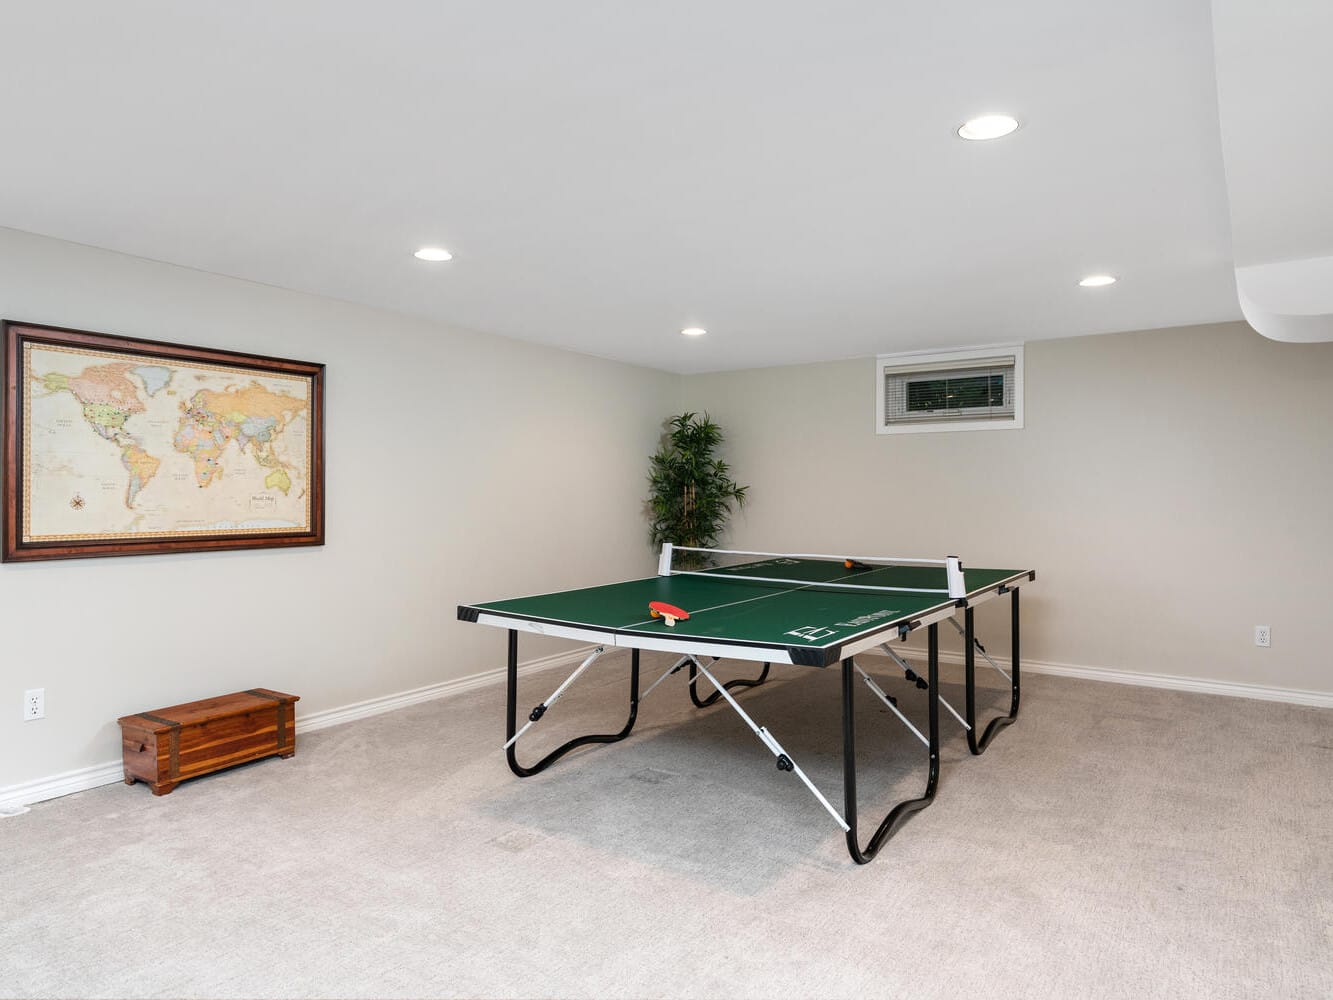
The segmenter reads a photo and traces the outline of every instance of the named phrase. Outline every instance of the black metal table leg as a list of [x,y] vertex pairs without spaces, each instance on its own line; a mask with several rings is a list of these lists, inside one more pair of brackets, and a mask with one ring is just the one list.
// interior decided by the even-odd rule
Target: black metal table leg
[[[628,720],[620,733],[589,735],[574,738],[552,751],[530,768],[519,764],[516,757],[516,745],[509,746],[506,752],[509,768],[520,777],[531,776],[543,770],[556,760],[579,746],[598,743],[613,743],[624,739],[630,734],[636,721],[639,693],[640,652],[637,648],[632,651],[629,709]],[[516,721],[517,707],[517,658],[518,638],[516,630],[509,630],[508,645],[506,740],[512,739],[517,731]]]
[[854,721],[854,663],[850,658],[843,661],[844,808],[844,819],[849,828],[846,838],[849,855],[859,864],[866,864],[874,858],[882,846],[911,815],[927,807],[934,798],[939,778],[939,663],[938,624],[933,622],[928,629],[928,686],[927,696],[929,727],[929,762],[927,784],[923,796],[898,803],[884,818],[864,849],[860,848],[857,827],[857,799]]
[[969,727],[967,737],[970,751],[974,755],[982,754],[999,730],[1013,723],[1018,716],[1020,701],[1020,671],[1019,588],[1009,588],[1011,599],[1011,700],[1008,714],[995,717],[987,725],[984,731],[978,738],[975,707],[975,642],[973,608],[968,607],[965,612],[964,642],[965,646],[965,715]]
[[[703,708],[710,706],[722,698],[721,691],[715,691],[709,696],[702,700],[698,697],[696,685],[698,674],[696,666],[691,662],[689,668],[689,691],[691,700],[696,707]],[[755,679],[735,679],[724,683],[723,687],[730,691],[738,688],[759,686],[767,679],[770,669],[770,663],[764,663],[762,673]]]

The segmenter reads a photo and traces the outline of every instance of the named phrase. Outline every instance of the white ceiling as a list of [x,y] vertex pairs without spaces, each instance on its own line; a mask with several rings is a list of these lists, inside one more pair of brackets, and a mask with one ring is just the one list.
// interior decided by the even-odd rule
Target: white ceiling
[[[1031,0],[916,3],[678,0],[674,3],[398,0],[61,1],[2,4],[0,225],[666,370],[691,372],[1239,319],[1209,0]],[[991,143],[964,143],[954,132],[964,118],[1001,109],[1022,119],[1018,133]],[[456,260],[431,266],[410,257],[420,244],[447,245]],[[1106,270],[1122,279],[1109,289],[1078,289],[1078,278]],[[681,338],[685,325],[707,326],[707,338]]]

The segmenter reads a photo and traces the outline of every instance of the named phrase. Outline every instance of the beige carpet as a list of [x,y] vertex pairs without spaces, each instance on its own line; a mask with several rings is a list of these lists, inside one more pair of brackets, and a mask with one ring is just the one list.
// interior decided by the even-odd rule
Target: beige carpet
[[[294,760],[269,760],[184,784],[164,799],[118,784],[37,805],[23,816],[0,819],[0,995],[10,997],[726,997],[1321,998],[1333,997],[1333,711],[1037,676],[1026,678],[1022,718],[975,759],[947,714],[941,792],[866,868],[852,864],[834,822],[724,705],[694,710],[678,674],[651,694],[629,741],[576,753],[534,779],[513,778],[501,754],[504,689],[498,686],[301,737]],[[775,682],[740,696],[835,804],[841,806],[840,672],[781,667]],[[863,837],[890,802],[921,791],[923,749],[861,688],[858,693]],[[620,728],[627,658],[606,656],[525,739],[524,760],[583,727]],[[881,661],[866,660],[919,721],[923,699]],[[547,695],[564,674],[550,670],[524,680],[523,711]],[[645,687],[666,661],[645,656]]]

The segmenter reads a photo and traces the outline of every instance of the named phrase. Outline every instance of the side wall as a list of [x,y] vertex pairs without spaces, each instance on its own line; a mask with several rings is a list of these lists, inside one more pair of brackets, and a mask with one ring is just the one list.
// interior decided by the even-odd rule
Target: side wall
[[[1323,648],[1328,595],[1333,592],[1333,344],[1280,344],[1261,337],[1242,323],[1034,342],[1027,345],[1024,430],[877,436],[873,426],[874,359],[719,374],[687,379],[686,408],[708,411],[724,428],[736,479],[751,486],[751,503],[733,522],[728,541],[740,547],[800,551],[880,550],[884,555],[961,555],[967,564],[1037,569],[1039,579],[1024,592],[1024,656],[1054,668],[1094,668],[1333,695],[1333,678]],[[1002,601],[977,612],[1006,649]],[[1255,624],[1272,626],[1272,648],[1254,647]]]
[[[678,377],[435,325],[391,314],[0,229],[0,317],[327,363],[327,544],[319,548],[0,565],[0,789],[119,759],[117,716],[259,685],[300,694],[299,714],[310,715],[503,666],[504,633],[455,621],[456,604],[649,574],[655,565],[643,514],[647,460],[678,397]],[[44,687],[47,718],[21,722],[21,692]],[[525,643],[524,657],[543,653],[541,643]]]

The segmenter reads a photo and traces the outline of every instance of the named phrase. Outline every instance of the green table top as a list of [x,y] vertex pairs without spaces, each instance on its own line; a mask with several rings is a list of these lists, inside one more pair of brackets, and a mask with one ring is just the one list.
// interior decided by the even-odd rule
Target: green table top
[[[823,666],[903,634],[902,630],[945,617],[958,607],[1000,593],[1036,576],[1027,570],[964,568],[966,597],[961,600],[949,598],[944,567],[891,566],[849,570],[840,561],[782,557],[692,574],[675,574],[574,590],[458,607],[458,618],[514,629],[586,639],[604,644]],[[690,613],[672,627],[650,615],[650,601],[666,602]],[[737,578],[763,576],[765,580]]]

